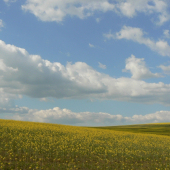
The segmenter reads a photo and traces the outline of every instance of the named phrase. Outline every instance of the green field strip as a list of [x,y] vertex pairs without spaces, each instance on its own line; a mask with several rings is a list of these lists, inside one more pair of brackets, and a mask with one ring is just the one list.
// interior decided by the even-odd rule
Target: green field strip
[[126,132],[139,133],[148,134],[152,134],[161,135],[170,136],[170,123],[155,123],[151,124],[130,125],[118,126],[114,126],[98,127],[90,127],[88,128],[93,128],[107,130],[105,129],[110,130],[121,131]]

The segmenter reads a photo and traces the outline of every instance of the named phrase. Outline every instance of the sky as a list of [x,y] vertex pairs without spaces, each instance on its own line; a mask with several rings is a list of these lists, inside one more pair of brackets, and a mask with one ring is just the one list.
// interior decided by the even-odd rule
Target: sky
[[55,0],[0,0],[0,119],[7,119],[38,122],[54,123],[67,125],[80,126],[109,126],[150,123],[170,122],[170,0]]

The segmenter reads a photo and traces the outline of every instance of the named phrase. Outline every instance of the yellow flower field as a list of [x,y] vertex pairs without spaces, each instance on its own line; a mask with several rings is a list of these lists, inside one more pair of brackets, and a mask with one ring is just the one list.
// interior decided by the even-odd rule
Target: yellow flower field
[[120,132],[112,130],[107,130],[90,128],[41,123],[26,122],[9,120],[0,120],[0,169],[5,170],[31,170],[35,169],[54,170],[88,170],[92,169],[109,170],[141,170],[139,169],[148,170],[159,170],[170,170],[170,136],[162,136],[150,134],[141,134],[125,132]]

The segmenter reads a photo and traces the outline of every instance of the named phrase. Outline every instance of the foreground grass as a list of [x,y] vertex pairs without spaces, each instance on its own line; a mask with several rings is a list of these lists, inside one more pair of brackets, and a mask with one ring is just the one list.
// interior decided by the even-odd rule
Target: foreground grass
[[151,124],[146,124],[130,125],[118,126],[114,126],[98,127],[94,127],[92,128],[100,129],[104,129],[118,131],[130,132],[137,133],[151,134],[162,135],[170,136],[170,123],[153,123]]
[[170,170],[170,136],[161,136],[149,134],[138,134],[126,132],[122,132],[90,128],[69,126],[51,124],[26,122],[7,120],[0,120],[0,169],[5,170],[13,170],[44,169],[55,170],[78,169],[82,170],[97,169],[103,170],[107,169],[112,170],[130,169],[136,170],[159,169]]

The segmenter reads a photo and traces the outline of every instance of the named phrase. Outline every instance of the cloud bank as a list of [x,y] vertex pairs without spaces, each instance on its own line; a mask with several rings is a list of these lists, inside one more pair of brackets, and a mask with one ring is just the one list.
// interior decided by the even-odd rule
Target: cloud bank
[[[25,49],[14,46],[1,41],[0,42],[0,87],[3,93],[8,96],[12,95],[14,96],[25,95],[34,98],[46,98],[50,97],[60,99],[82,99],[86,98],[88,99],[111,100],[134,102],[151,104],[153,103],[157,103],[166,105],[170,105],[170,96],[166,94],[170,93],[170,84],[165,84],[161,82],[157,83],[148,83],[142,80],[134,79],[134,77],[137,78],[154,76],[158,75],[148,71],[141,63],[143,59],[131,58],[134,59],[133,63],[137,62],[139,73],[137,74],[128,66],[129,62],[128,60],[126,69],[131,69],[133,79],[125,77],[117,78],[110,77],[109,75],[98,72],[84,62],[77,62],[73,64],[69,63],[65,66],[60,63],[56,62],[53,63],[47,60],[42,59],[39,55],[30,55]],[[144,73],[140,70],[144,67],[145,72]]]
[[47,0],[49,1],[41,0],[27,0],[25,4],[21,6],[23,10],[28,11],[33,14],[38,18],[43,21],[54,21],[59,22],[63,21],[66,16],[71,16],[71,17],[75,16],[81,19],[87,18],[88,17],[94,15],[95,12],[105,12],[112,11],[120,15],[121,15],[125,16],[129,18],[133,18],[135,16],[139,13],[143,13],[149,15],[154,13],[157,14],[157,19],[155,22],[156,24],[161,25],[170,19],[170,16],[168,10],[168,5],[166,1],[162,0],[120,0],[116,0],[112,1],[106,0],[56,0]]
[[8,115],[8,113],[12,113],[12,116],[7,116],[5,117],[8,119],[27,121],[40,122],[53,123],[70,125],[81,126],[104,126],[113,125],[118,124],[116,125],[130,124],[151,123],[167,122],[170,121],[170,111],[158,111],[154,113],[143,115],[134,115],[131,117],[125,117],[121,115],[113,115],[108,113],[100,112],[97,113],[93,112],[72,112],[71,110],[65,109],[60,109],[59,107],[55,107],[52,109],[44,110],[30,109],[26,107],[15,107],[17,108],[12,108],[8,109],[0,108],[0,113],[4,113]]

